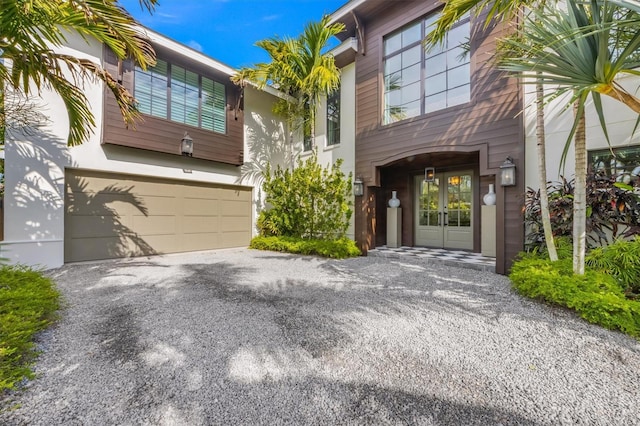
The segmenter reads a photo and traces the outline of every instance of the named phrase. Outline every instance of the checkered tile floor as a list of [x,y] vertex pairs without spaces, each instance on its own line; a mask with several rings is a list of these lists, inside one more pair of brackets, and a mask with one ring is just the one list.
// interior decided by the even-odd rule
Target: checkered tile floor
[[462,267],[495,272],[495,258],[483,256],[479,253],[473,253],[468,251],[439,249],[420,247],[412,247],[404,246],[397,248],[389,248],[385,246],[380,246],[368,251],[368,256],[381,257],[390,257],[399,258],[407,256],[432,261],[439,262],[446,265]]

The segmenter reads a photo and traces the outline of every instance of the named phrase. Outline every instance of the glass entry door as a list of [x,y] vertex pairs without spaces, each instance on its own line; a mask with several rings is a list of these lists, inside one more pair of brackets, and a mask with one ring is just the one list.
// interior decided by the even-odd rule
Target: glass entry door
[[473,237],[472,172],[451,172],[436,174],[434,182],[424,182],[423,176],[417,176],[415,184],[416,190],[416,226],[415,245],[440,248],[473,250]]

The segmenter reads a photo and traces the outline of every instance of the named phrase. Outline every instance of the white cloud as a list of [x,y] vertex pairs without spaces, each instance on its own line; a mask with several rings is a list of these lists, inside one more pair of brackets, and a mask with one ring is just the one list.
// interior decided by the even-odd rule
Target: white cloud
[[189,47],[200,52],[204,51],[203,50],[202,46],[198,42],[194,40],[190,40],[187,44]]
[[280,15],[266,15],[268,16],[264,16],[260,19],[263,21],[271,21],[279,19],[282,16]]

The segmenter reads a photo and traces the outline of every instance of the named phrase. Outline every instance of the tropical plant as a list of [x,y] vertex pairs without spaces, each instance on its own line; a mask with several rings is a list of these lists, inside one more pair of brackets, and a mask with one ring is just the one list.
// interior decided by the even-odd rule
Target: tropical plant
[[330,23],[330,16],[324,16],[321,21],[308,23],[298,38],[284,38],[274,37],[259,41],[255,44],[266,51],[272,61],[265,63],[260,63],[241,69],[232,79],[236,84],[243,85],[248,81],[254,84],[261,89],[270,84],[286,95],[275,104],[274,111],[286,117],[291,128],[295,131],[301,130],[304,135],[315,141],[315,117],[317,105],[320,98],[329,94],[339,86],[340,72],[335,63],[333,56],[324,51],[330,39],[344,30],[344,23]]
[[259,233],[264,236],[289,236],[303,238],[320,238],[331,239],[344,237],[352,214],[351,205],[351,174],[347,177],[340,169],[343,160],[339,159],[329,168],[323,168],[317,161],[315,153],[304,161],[298,159],[296,166],[292,171],[279,167],[273,171],[269,167],[265,173],[263,188],[269,208],[262,211],[258,220]]
[[346,237],[334,239],[304,239],[296,237],[272,236],[258,236],[253,238],[250,244],[250,248],[261,250],[265,250],[310,255],[318,255],[324,257],[340,259],[359,256],[361,252],[354,241]]
[[598,324],[609,329],[616,329],[640,339],[640,302],[627,297],[616,278],[609,273],[598,269],[587,269],[585,274],[577,276],[573,273],[571,259],[561,259],[555,263],[535,255],[526,255],[514,263],[509,276],[515,289],[522,295],[573,309],[583,318],[591,323]]
[[[136,28],[136,21],[120,4],[118,0],[0,0],[0,91],[0,105],[4,105],[4,88],[10,88],[25,97],[30,97],[33,92],[37,94],[46,89],[51,89],[60,95],[67,109],[69,120],[68,145],[77,145],[86,140],[95,126],[95,120],[81,83],[86,77],[100,79],[115,96],[125,122],[130,125],[138,115],[134,98],[118,81],[98,64],[89,60],[60,52],[60,48],[66,43],[69,33],[79,35],[86,40],[95,40],[106,45],[121,59],[133,58],[143,69],[155,62],[155,54],[150,44]],[[158,0],[140,0],[141,6],[152,12]],[[6,121],[4,109],[0,109],[0,123]]]
[[599,247],[591,250],[586,258],[587,265],[592,269],[599,271],[615,278],[618,282],[625,293],[627,298],[636,299],[640,299],[640,237],[636,236],[633,240],[629,241],[621,240],[616,240],[614,243],[604,247]]
[[574,198],[574,271],[578,274],[584,274],[584,259],[586,248],[586,183],[587,169],[585,124],[584,111],[587,100],[591,96],[601,125],[608,140],[601,95],[606,95],[624,103],[635,111],[640,112],[640,101],[618,84],[616,78],[623,74],[640,74],[635,68],[640,65],[636,52],[640,46],[640,32],[629,34],[629,29],[636,27],[640,21],[637,13],[621,9],[608,3],[603,3],[593,0],[588,3],[579,3],[574,0],[568,0],[567,9],[549,8],[533,11],[531,16],[527,18],[521,34],[504,42],[514,50],[523,53],[519,56],[508,56],[501,59],[500,68],[516,74],[519,78],[532,81],[538,81],[556,88],[550,95],[554,100],[566,94],[566,106],[574,105],[575,119],[562,155],[564,163],[572,138],[574,142],[576,180]]
[[[640,196],[634,191],[634,187],[617,181],[615,177],[607,176],[597,173],[588,175],[586,183],[587,204],[586,221],[586,228],[587,243],[592,248],[608,244],[619,239],[626,239],[640,234]],[[554,239],[560,237],[573,239],[573,204],[575,188],[574,180],[568,180],[563,177],[560,182],[552,182],[547,185],[550,203],[551,219],[552,230]],[[526,245],[528,250],[540,250],[544,244],[544,234],[541,229],[540,191],[528,188],[525,199],[524,212],[526,228]]]

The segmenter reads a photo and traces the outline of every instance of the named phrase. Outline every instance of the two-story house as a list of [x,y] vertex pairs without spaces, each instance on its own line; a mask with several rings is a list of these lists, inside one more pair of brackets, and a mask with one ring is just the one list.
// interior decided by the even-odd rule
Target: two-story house
[[261,146],[281,143],[285,138],[285,126],[271,111],[275,90],[259,91],[251,87],[240,88],[229,80],[236,70],[147,29],[158,59],[156,66],[143,70],[128,61],[118,62],[110,51],[98,43],[86,41],[79,36],[70,36],[63,51],[102,64],[128,88],[138,101],[142,118],[133,129],[125,127],[113,97],[99,82],[87,80],[82,83],[98,126],[90,139],[80,146],[66,147],[68,124],[65,106],[56,94],[44,90],[38,103],[49,122],[25,134],[15,134],[7,139],[5,149],[4,238],[1,255],[11,261],[54,268],[68,262],[231,247],[247,246],[255,228],[256,204],[253,177],[243,175],[243,165],[253,157],[251,150]]

